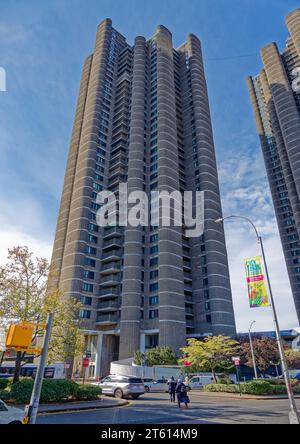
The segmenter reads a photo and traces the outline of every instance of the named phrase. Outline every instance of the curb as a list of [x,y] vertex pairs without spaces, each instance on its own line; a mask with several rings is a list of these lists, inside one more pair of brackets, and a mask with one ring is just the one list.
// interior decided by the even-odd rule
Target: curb
[[86,405],[86,404],[81,406],[77,404],[76,406],[65,404],[64,406],[55,408],[57,407],[47,409],[47,407],[44,411],[42,404],[41,407],[42,409],[38,411],[39,416],[40,415],[44,414],[59,413],[63,413],[63,412],[67,413],[85,410],[97,410],[104,409],[121,407],[125,406],[129,404],[129,400],[123,400],[125,401],[120,401],[114,404],[105,405],[105,404],[101,405],[97,404]]

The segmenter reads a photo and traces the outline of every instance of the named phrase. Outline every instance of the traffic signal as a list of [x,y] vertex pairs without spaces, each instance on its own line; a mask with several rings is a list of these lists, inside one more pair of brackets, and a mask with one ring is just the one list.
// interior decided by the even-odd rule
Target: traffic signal
[[6,338],[6,342],[5,344],[7,348],[23,349],[27,349],[31,343],[32,341],[34,326],[20,324],[18,325],[14,324],[16,325],[10,325],[8,331]]

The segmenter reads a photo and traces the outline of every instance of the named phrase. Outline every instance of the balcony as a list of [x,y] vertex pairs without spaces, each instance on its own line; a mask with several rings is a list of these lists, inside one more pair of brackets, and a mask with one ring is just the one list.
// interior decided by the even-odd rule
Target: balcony
[[102,299],[113,298],[119,297],[121,292],[120,291],[120,290],[114,287],[112,288],[105,288],[101,289],[99,293],[99,297]]
[[114,165],[114,166],[110,168],[109,177],[110,177],[109,182],[110,183],[117,177],[123,176],[126,174],[126,170],[127,166],[125,165],[120,166],[116,165]]
[[109,275],[102,278],[101,277],[100,286],[103,287],[109,287],[119,285],[121,282],[121,276],[119,275]]
[[184,269],[190,270],[192,269],[191,264],[191,263],[187,261],[183,261],[183,269],[186,270]]
[[192,308],[188,307],[186,307],[185,310],[186,314],[190,316],[194,316],[194,312]]
[[119,315],[117,314],[108,314],[102,315],[102,314],[97,316],[96,323],[98,325],[110,325],[117,324],[119,321]]
[[193,290],[191,285],[188,285],[186,282],[184,285],[184,291],[191,293],[192,293]]
[[110,164],[110,171],[111,171],[115,168],[120,167],[127,168],[127,161],[126,156],[125,156],[121,153],[118,154],[118,155],[111,159]]
[[190,251],[186,251],[184,249],[182,253],[183,259],[190,259]]
[[121,248],[123,246],[123,242],[119,239],[117,238],[113,238],[103,242],[103,243],[102,249],[104,250],[117,248]]
[[124,232],[124,229],[120,227],[110,227],[105,229],[103,233],[103,239],[107,240],[111,238],[118,237],[119,237],[123,236]]
[[186,327],[189,328],[194,328],[194,321],[191,319],[186,319]]
[[192,282],[192,274],[188,273],[184,273],[184,281],[187,282]]
[[98,303],[97,310],[100,311],[104,312],[105,311],[115,311],[119,310],[121,303],[120,305],[120,300],[106,300],[102,301],[99,301]]
[[114,178],[109,180],[108,187],[110,188],[117,184],[121,183],[126,181],[126,175],[121,175],[123,176],[117,176]]
[[120,250],[109,250],[111,251],[103,252],[101,261],[103,262],[101,263],[110,262],[116,260],[120,260],[122,256],[122,251]]
[[194,304],[194,301],[192,296],[185,295],[185,302],[190,304]]
[[119,273],[119,272],[121,269],[121,263],[119,262],[111,262],[104,264],[101,268],[100,273],[101,275],[105,275]]
[[127,154],[127,142],[123,140],[120,141],[115,143],[113,147],[112,146],[111,158],[120,154],[121,152],[125,157]]

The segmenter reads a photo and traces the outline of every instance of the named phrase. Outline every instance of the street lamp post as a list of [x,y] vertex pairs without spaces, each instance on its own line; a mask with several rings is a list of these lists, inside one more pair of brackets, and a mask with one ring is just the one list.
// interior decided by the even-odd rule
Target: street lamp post
[[251,330],[252,326],[256,321],[255,320],[250,324],[249,331],[249,339],[251,352],[253,364],[255,378],[257,381],[258,377],[256,365],[254,350],[252,340],[251,334]]
[[276,363],[275,363],[272,361],[270,361],[270,364],[274,366],[275,366],[276,374],[278,378],[279,376],[278,366],[280,365],[280,362]]
[[267,280],[269,290],[270,300],[270,304],[274,321],[277,341],[279,352],[281,365],[286,385],[289,401],[290,407],[289,418],[291,424],[300,424],[300,420],[289,377],[287,363],[284,352],[284,349],[282,339],[280,335],[280,331],[278,319],[275,307],[273,295],[266,261],[264,248],[262,239],[258,232],[257,228],[254,224],[248,217],[232,215],[227,217],[218,219],[214,222],[219,223],[223,223],[225,220],[235,218],[244,220],[251,224],[256,234],[257,240],[260,246]]

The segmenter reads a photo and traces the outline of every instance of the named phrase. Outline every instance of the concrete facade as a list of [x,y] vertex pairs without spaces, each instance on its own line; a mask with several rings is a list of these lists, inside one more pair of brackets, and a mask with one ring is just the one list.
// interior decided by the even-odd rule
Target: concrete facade
[[294,70],[300,67],[300,8],[287,16],[286,23],[291,35],[287,40],[285,49],[281,55],[276,43],[272,43],[261,49],[261,55],[264,67],[258,76],[247,79],[250,96],[253,107],[264,158],[282,244],[295,304],[297,315],[300,322],[300,244],[299,240],[300,232],[300,91],[296,90],[294,82],[295,78]]
[[[234,336],[236,332],[223,227],[214,221],[222,216],[217,170],[208,98],[200,42],[196,36],[189,35],[186,42],[177,49],[173,49],[172,34],[163,26],[158,26],[152,38],[137,37],[131,47],[122,35],[115,30],[109,18],[99,24],[94,53],[86,59],[84,66],[69,155],[53,253],[52,262],[58,273],[50,285],[58,285],[67,297],[78,297],[84,306],[80,313],[87,337],[86,349],[91,352],[92,360],[89,376],[102,376],[109,372],[109,365],[112,360],[131,358],[134,352],[158,345],[171,347],[178,353],[188,337],[200,337],[213,334],[225,334]],[[119,203],[124,199],[118,195],[119,183],[127,183],[128,191],[146,191],[148,196],[153,191],[205,191],[205,222],[204,233],[201,237],[190,238],[185,235],[185,227],[163,226],[160,219],[157,226],[113,226],[102,228],[97,225],[96,214],[99,208],[97,193],[103,189],[115,192]]]

